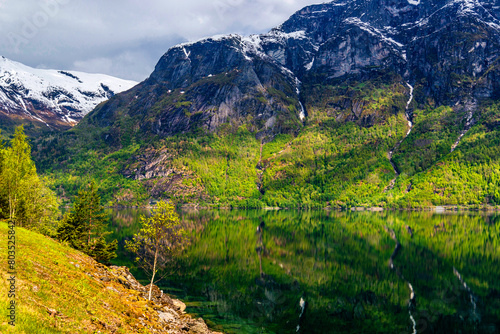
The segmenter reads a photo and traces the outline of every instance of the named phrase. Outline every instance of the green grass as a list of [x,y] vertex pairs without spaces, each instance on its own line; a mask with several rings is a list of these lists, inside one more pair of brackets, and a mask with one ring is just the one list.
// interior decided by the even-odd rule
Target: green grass
[[[142,314],[148,314],[149,319],[154,319],[156,312],[147,306],[146,300],[137,298],[138,292],[127,290],[115,282],[104,283],[90,275],[98,277],[100,270],[107,270],[82,253],[41,235],[22,228],[16,228],[17,253],[16,257],[17,319],[15,328],[8,324],[5,315],[0,321],[0,333],[24,333],[35,334],[54,333],[109,333],[113,331],[119,333],[141,332],[138,318]],[[7,226],[6,222],[0,222],[0,239],[4,241],[0,243],[0,251],[2,258],[0,269],[2,281],[7,279],[7,266],[5,258],[6,252]],[[0,307],[5,310],[9,302],[6,284],[0,284]],[[57,311],[57,315],[50,315],[51,310]],[[112,291],[107,287],[113,287],[116,291]]]

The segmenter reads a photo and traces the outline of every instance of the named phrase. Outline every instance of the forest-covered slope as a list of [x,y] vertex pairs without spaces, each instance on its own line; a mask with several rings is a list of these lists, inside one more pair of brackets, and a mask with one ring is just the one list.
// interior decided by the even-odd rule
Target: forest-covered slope
[[115,96],[99,106],[70,131],[37,140],[34,149],[37,165],[43,171],[54,176],[61,193],[70,196],[88,179],[98,179],[110,204],[140,204],[152,198],[168,197],[182,203],[199,203],[240,206],[320,207],[379,206],[424,206],[442,204],[498,204],[498,100],[499,93],[500,26],[495,2],[463,0],[447,1],[351,1],[307,6],[269,33],[247,37],[232,35],[206,39],[173,47],[162,57],[149,78],[129,91]]

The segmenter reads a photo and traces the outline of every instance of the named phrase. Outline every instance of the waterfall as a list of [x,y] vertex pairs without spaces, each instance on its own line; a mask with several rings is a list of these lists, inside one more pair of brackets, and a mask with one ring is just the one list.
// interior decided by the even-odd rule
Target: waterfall
[[306,116],[305,109],[301,101],[300,100],[300,87],[301,83],[299,79],[297,78],[295,78],[296,87],[296,91],[300,106],[301,109],[299,113],[299,117],[301,121],[305,121],[304,120]]
[[[299,323],[304,313],[306,304],[306,303],[302,296],[299,303],[299,306],[301,310],[301,312],[299,316]],[[299,333],[300,329],[300,325],[297,325],[297,327],[296,332]]]
[[469,112],[467,116],[467,118],[464,130],[461,133],[459,137],[456,142],[452,145],[451,152],[453,152],[459,144],[461,140],[468,131],[469,131],[473,124],[473,116],[472,112]]
[[413,93],[414,91],[414,87],[412,86],[407,82],[406,81],[406,85],[409,87],[410,91],[410,96],[407,102],[405,110],[405,115],[407,119],[408,123],[409,129],[404,138],[396,144],[396,146],[390,151],[387,154],[389,161],[391,164],[395,173],[395,177],[386,188],[385,191],[393,189],[397,178],[399,175],[399,173],[396,167],[396,166],[392,160],[394,152],[398,149],[404,140],[409,136],[411,132],[413,127],[413,123],[411,120],[411,116],[409,112],[409,109],[414,97]]
[[299,101],[299,102],[301,109],[300,114],[299,112],[299,117],[302,122],[305,118],[305,110],[303,105],[302,102]]
[[409,87],[410,91],[410,97],[408,101],[407,102],[405,112],[408,122],[409,127],[409,131],[407,133],[405,139],[411,133],[413,125],[409,112],[409,108],[412,101],[413,101],[413,97],[414,87],[412,86],[407,82],[406,81],[406,85]]

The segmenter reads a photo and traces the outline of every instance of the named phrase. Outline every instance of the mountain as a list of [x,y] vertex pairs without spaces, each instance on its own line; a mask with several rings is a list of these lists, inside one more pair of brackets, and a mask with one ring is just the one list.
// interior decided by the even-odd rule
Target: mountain
[[[250,122],[257,131],[274,134],[300,129],[301,121],[305,114],[300,103],[307,101],[310,109],[318,106],[301,92],[301,88],[328,81],[365,80],[383,72],[397,75],[394,81],[402,84],[405,94],[409,96],[408,84],[415,85],[415,97],[419,103],[431,102],[438,105],[475,105],[479,100],[496,97],[499,90],[497,59],[499,55],[499,31],[498,8],[494,2],[466,1],[423,1],[384,0],[362,1],[357,0],[309,6],[299,11],[283,24],[266,34],[244,37],[237,35],[218,36],[173,47],[160,60],[151,76],[131,93],[120,98],[121,105],[114,101],[95,112],[97,124],[107,126],[112,123],[117,110],[122,110],[131,115],[162,112],[160,117],[155,116],[142,123],[140,131],[166,135],[193,130],[199,127],[212,131],[227,121],[245,123],[248,116],[252,118]],[[354,105],[352,99],[346,99],[329,109],[343,113],[341,117],[370,125],[377,120],[370,115],[360,114],[359,105]]]
[[0,117],[4,130],[11,130],[11,124],[20,122],[32,125],[27,127],[36,127],[44,129],[67,129],[73,126],[100,103],[121,92],[131,88],[137,83],[101,74],[90,74],[79,72],[35,69],[10,60],[4,57],[0,57]]
[[[95,173],[118,173],[127,180],[139,180],[143,190],[115,190],[114,197],[118,202],[126,198],[170,196],[181,202],[204,201],[221,205],[314,206],[388,205],[413,206],[440,204],[499,204],[500,198],[490,185],[495,183],[497,171],[488,174],[477,166],[496,166],[499,156],[495,147],[498,124],[500,37],[500,5],[494,1],[456,0],[349,0],[308,6],[298,11],[281,25],[264,34],[248,36],[231,35],[217,36],[172,47],[161,58],[149,78],[128,91],[117,95],[100,105],[67,134],[40,145],[39,164],[52,171],[54,158],[49,152],[62,142],[67,147],[101,148],[99,158],[106,156],[113,161],[113,172],[107,170],[109,162]],[[471,181],[458,172],[464,170],[478,177]],[[78,166],[59,155],[58,160],[68,163],[66,169]]]

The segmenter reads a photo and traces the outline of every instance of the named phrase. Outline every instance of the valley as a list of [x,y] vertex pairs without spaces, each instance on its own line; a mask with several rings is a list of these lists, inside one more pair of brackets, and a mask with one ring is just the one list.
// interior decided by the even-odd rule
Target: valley
[[[496,0],[339,0],[305,6],[269,30],[260,20],[239,28],[257,5],[261,19],[297,2],[228,2],[218,12],[215,25],[206,2],[180,21],[190,22],[185,34],[163,32],[176,26],[165,3],[123,14],[128,2],[110,8],[103,2],[91,16],[76,2],[56,9],[70,16],[43,11],[30,18],[47,17],[47,27],[73,20],[70,31],[85,25],[85,37],[76,49],[83,58],[62,61],[69,68],[103,69],[105,73],[147,73],[140,82],[73,70],[50,70],[40,61],[36,68],[0,57],[0,235],[16,245],[0,245],[0,250],[11,258],[0,263],[0,273],[17,284],[0,285],[0,306],[18,305],[17,327],[0,320],[1,333],[119,333],[264,334],[292,333],[497,334],[500,328],[499,268],[500,204],[500,6]],[[248,35],[229,33],[189,41],[199,23],[206,36],[248,4],[248,11],[229,26],[233,30],[262,32]],[[42,41],[45,25],[39,25],[25,43],[30,52]],[[41,58],[59,46],[55,43],[33,53]],[[154,69],[145,61],[157,51]]]

